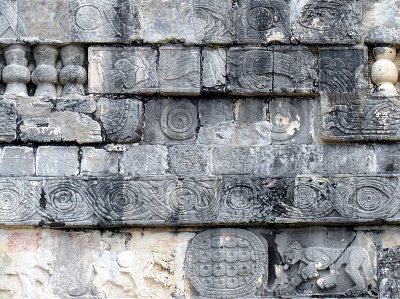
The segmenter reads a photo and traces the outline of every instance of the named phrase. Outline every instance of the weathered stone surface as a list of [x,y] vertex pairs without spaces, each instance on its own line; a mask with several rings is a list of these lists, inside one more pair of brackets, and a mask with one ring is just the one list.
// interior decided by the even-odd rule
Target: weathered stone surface
[[94,98],[90,97],[85,97],[81,98],[58,98],[55,104],[55,109],[59,111],[68,111],[82,113],[91,114],[95,112],[96,110],[96,102]]
[[103,149],[99,149],[91,147],[83,147],[82,150],[81,168],[80,173],[81,175],[100,176],[118,174],[119,168],[119,163],[118,154],[114,152],[110,152]]
[[116,42],[124,42],[138,37],[142,27],[142,9],[139,1],[127,0],[120,1],[114,0],[70,0],[70,18],[71,40],[75,42],[101,42],[105,43]]
[[180,177],[193,177],[204,176],[208,175],[208,160],[209,152],[207,147],[203,147],[190,145],[175,145],[177,146],[172,146],[168,149],[169,165],[170,169],[168,171]]
[[79,168],[78,153],[79,148],[71,146],[70,147],[54,146],[42,146],[37,149],[36,156],[36,175],[41,176],[77,176],[79,172]]
[[147,176],[150,175],[161,175],[165,174],[168,168],[167,157],[168,153],[167,148],[163,146],[158,146],[144,145],[142,146],[133,146],[129,147],[127,151],[123,152],[121,160],[120,173],[128,176],[141,175]]
[[0,142],[13,142],[16,138],[17,116],[15,102],[1,98],[0,103]]
[[289,1],[285,0],[259,0],[255,1],[247,0],[240,0],[238,3],[238,15],[235,29],[235,40],[240,43],[265,43],[278,42],[285,43],[289,42],[291,36],[289,14]]
[[159,67],[160,93],[164,95],[195,95],[199,94],[201,85],[200,81],[200,50],[197,48],[185,48],[179,47],[165,46],[160,48]]
[[308,48],[298,47],[276,47],[274,50],[274,81],[273,88],[275,94],[310,94],[317,93],[317,61],[316,57]]
[[92,76],[89,76],[89,93],[95,93],[148,94],[154,93],[158,91],[157,56],[157,51],[149,47],[126,47],[122,48],[110,47],[91,47],[89,50],[89,72]]
[[106,135],[106,142],[140,142],[143,125],[143,104],[141,101],[134,99],[117,99],[113,100],[105,99],[99,99],[99,106],[97,112],[97,116],[100,120]]
[[152,100],[145,103],[145,119],[146,125],[144,131],[144,142],[151,144],[180,143],[194,143],[196,139],[196,132],[198,125],[198,114],[197,107],[188,100],[175,100],[168,99],[166,100]]
[[267,106],[266,102],[264,98],[242,98],[236,100],[235,105],[235,111],[237,122],[242,123],[249,123],[265,121],[267,120]]
[[223,89],[227,82],[226,74],[227,75],[226,69],[227,67],[227,57],[226,51],[222,48],[215,48],[217,49],[209,48],[205,48],[202,52],[202,87],[207,89],[216,90],[223,90]]
[[259,95],[272,93],[273,89],[273,52],[266,48],[252,48],[249,47],[245,48],[231,48],[228,52],[228,74],[229,82],[228,89],[234,94],[250,94]]
[[231,99],[225,99],[227,98],[222,99],[218,98],[219,99],[199,99],[198,102],[199,118],[201,126],[205,126],[206,125],[224,123],[233,122],[234,116],[233,109],[233,103]]
[[17,10],[18,16],[18,35],[22,40],[33,41],[37,41],[60,42],[64,43],[70,41],[70,23],[69,12],[70,0],[57,0],[51,1],[41,0],[33,2],[28,0],[17,0],[18,4]]
[[358,0],[342,1],[344,0],[332,0],[328,1],[324,0],[300,0],[298,1],[292,1],[291,8],[291,14],[292,22],[291,26],[293,37],[302,43],[317,44],[321,43],[340,44],[355,44],[360,40],[362,12],[362,1]]
[[380,252],[378,261],[379,265],[379,278],[380,282],[379,293],[379,298],[386,299],[396,298],[400,296],[399,275],[398,269],[398,265],[400,261],[400,247],[398,246],[396,247],[388,248],[384,248],[382,252]]
[[0,13],[2,28],[0,32],[0,39],[6,41],[16,41],[18,33],[18,27],[17,4],[17,0],[9,0],[7,1],[2,1],[0,8]]
[[35,174],[35,156],[32,148],[28,147],[7,146],[2,149],[1,153],[0,168],[0,176],[31,176]]

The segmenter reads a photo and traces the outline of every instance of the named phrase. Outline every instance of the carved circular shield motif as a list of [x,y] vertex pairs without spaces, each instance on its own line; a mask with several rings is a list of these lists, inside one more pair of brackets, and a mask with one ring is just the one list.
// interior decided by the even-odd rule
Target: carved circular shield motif
[[161,119],[161,128],[166,136],[172,139],[178,140],[182,140],[190,138],[194,136],[196,132],[197,124],[197,108],[192,104],[188,102],[175,102],[173,103],[168,103],[164,108],[162,112]]
[[189,246],[188,253],[188,273],[190,282],[200,295],[209,298],[235,298],[242,297],[254,294],[264,275],[267,275],[266,263],[267,261],[267,245],[265,241],[249,231],[241,229],[231,229],[227,228],[208,230],[198,234],[192,241]]
[[[94,30],[98,28],[100,26],[101,22],[101,13],[98,8],[93,5],[86,4],[81,6],[76,9],[75,14],[75,18],[76,24],[80,29],[85,30]],[[87,17],[90,16],[92,17]]]

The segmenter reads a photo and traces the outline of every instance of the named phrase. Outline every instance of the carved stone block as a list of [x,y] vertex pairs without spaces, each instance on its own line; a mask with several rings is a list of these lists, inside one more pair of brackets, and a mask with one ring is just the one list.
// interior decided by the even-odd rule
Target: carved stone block
[[18,4],[18,36],[23,40],[31,41],[36,40],[54,42],[68,42],[70,39],[70,23],[69,10],[70,0],[53,0],[55,1],[40,0],[35,2],[27,0],[17,0]]
[[145,104],[146,118],[146,125],[144,131],[144,138],[145,142],[150,144],[181,143],[186,143],[193,144],[196,139],[196,135],[198,124],[198,113],[197,108],[190,100],[151,100]]
[[285,43],[289,42],[291,34],[290,30],[289,9],[289,1],[285,0],[258,0],[254,1],[248,0],[239,0],[238,13],[235,30],[235,40],[240,43],[265,43],[278,42]]
[[291,12],[292,23],[291,26],[293,37],[302,43],[315,44],[321,43],[338,44],[356,44],[360,39],[360,30],[362,14],[362,1],[358,0],[352,0],[348,1],[340,0],[300,0],[292,3]]
[[317,93],[317,81],[318,77],[317,72],[317,58],[308,48],[298,47],[274,47],[274,84],[273,86],[275,94],[308,94]]
[[293,99],[289,98],[274,98],[269,101],[268,115],[271,125],[271,139],[273,144],[288,143],[311,144],[316,135],[314,130],[319,124],[317,120],[318,102],[311,99],[307,99],[297,98]]
[[202,52],[202,87],[208,90],[223,90],[226,84],[227,80],[226,75],[226,65],[227,61],[226,52],[223,48],[214,49],[210,48],[205,48]]
[[380,279],[379,294],[379,298],[384,299],[391,299],[400,297],[400,271],[399,267],[400,261],[400,247],[384,248],[378,257],[379,281]]
[[122,48],[108,47],[90,47],[89,52],[89,93],[107,93],[150,94],[158,91],[157,56],[157,51],[149,47],[126,47]]
[[268,261],[268,245],[266,240],[249,231],[241,229],[233,229],[226,228],[205,231],[196,235],[189,245],[187,256],[188,272],[189,279],[192,285],[202,298],[236,298],[241,297],[254,296],[258,287],[263,279],[267,279],[268,271],[267,265]]
[[17,0],[9,0],[5,1],[1,1],[0,6],[0,22],[1,26],[0,35],[0,39],[8,41],[15,41],[17,37],[18,33],[18,27],[17,4]]
[[[141,1],[143,9],[143,41],[150,43],[164,43],[170,41],[182,41],[193,42],[195,39],[195,34],[191,22],[197,23],[196,19],[192,19],[193,15],[193,9],[192,0],[183,2],[178,0],[167,1],[151,0],[144,0],[146,1]],[[198,30],[202,30],[200,26]]]
[[266,48],[251,48],[231,48],[228,52],[228,72],[229,84],[228,89],[234,94],[257,94],[261,95],[266,94],[271,94],[273,90],[273,51]]
[[223,43],[229,43],[233,41],[234,31],[234,19],[235,15],[233,11],[231,0],[222,0],[218,1],[208,0],[192,0],[192,14],[190,19],[190,23],[193,29],[195,41],[199,42],[220,44]]
[[399,99],[397,96],[386,96],[379,94],[370,94],[366,95],[367,89],[367,54],[365,48],[356,47],[343,49],[335,48],[325,48],[320,50],[320,88],[322,91],[321,98],[323,129],[323,137],[325,140],[346,141],[374,141],[378,140],[394,141],[398,140],[400,112],[398,105]]
[[16,138],[17,113],[16,111],[15,102],[4,99],[0,99],[0,142],[13,142]]
[[106,43],[119,42],[124,42],[138,37],[142,27],[141,5],[138,1],[130,0],[70,0],[70,16],[71,40],[75,42],[102,42]]
[[160,48],[159,67],[160,93],[166,95],[198,95],[200,92],[201,83],[200,82],[200,52],[198,48],[187,48],[166,46]]
[[143,124],[143,105],[141,101],[133,99],[106,99],[104,98],[99,100],[99,106],[97,112],[97,116],[100,120],[105,131],[106,136],[105,140],[109,142],[136,142],[140,141]]

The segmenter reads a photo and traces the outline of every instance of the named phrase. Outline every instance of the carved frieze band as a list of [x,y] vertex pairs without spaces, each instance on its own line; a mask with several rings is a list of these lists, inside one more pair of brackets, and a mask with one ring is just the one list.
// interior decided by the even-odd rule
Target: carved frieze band
[[223,179],[186,179],[180,180],[164,178],[154,179],[123,180],[118,178],[102,179],[37,179],[3,178],[0,182],[0,223],[12,225],[69,225],[73,226],[126,224],[135,225],[158,225],[242,223],[288,223],[292,222],[310,223],[341,222],[346,223],[365,222],[372,223],[377,221],[398,222],[400,207],[400,186],[399,177],[374,176],[370,177],[307,177],[272,179],[227,178]]

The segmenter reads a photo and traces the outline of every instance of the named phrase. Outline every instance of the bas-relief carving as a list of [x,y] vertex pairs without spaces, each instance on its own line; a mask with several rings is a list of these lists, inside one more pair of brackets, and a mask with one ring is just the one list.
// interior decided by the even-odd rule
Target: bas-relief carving
[[226,65],[227,61],[226,52],[224,49],[217,49],[205,48],[202,53],[202,83],[203,87],[221,89],[226,83]]
[[[380,242],[379,234],[357,233],[353,230],[333,229],[329,232],[327,228],[276,230],[260,229],[252,230],[225,228],[207,230],[199,233],[192,239],[187,251],[186,259],[188,280],[193,288],[191,294],[195,298],[302,298],[318,296],[345,297],[358,297],[369,298],[376,297],[377,288],[376,265],[374,261],[376,254],[376,243]],[[303,238],[302,243],[296,240]],[[302,244],[311,244],[306,247]]]
[[380,253],[378,260],[379,278],[380,282],[379,291],[379,298],[384,299],[390,299],[399,298],[400,294],[400,247],[393,247],[391,248],[384,248]]
[[71,31],[71,38],[73,41],[90,42],[97,42],[101,41],[106,42],[121,41],[136,37],[141,29],[141,16],[140,7],[136,1],[128,0],[119,1],[115,0],[71,0],[70,9]]
[[0,38],[4,39],[5,38],[16,38],[18,33],[17,31],[18,26],[17,11],[17,0],[6,0],[0,2]]
[[1,100],[3,101],[0,101],[0,141],[5,142],[11,142],[15,140],[16,138],[17,114],[16,108],[14,102],[5,100]]
[[359,38],[359,29],[361,21],[361,1],[355,0],[348,1],[334,0],[319,0],[315,1],[307,0],[294,2],[292,10],[292,31],[294,37],[304,43],[355,43]]
[[283,0],[258,0],[254,1],[242,0],[239,5],[238,11],[238,17],[236,23],[236,40],[239,42],[270,42],[275,41],[286,42],[290,39],[289,16],[289,7],[287,2]]

